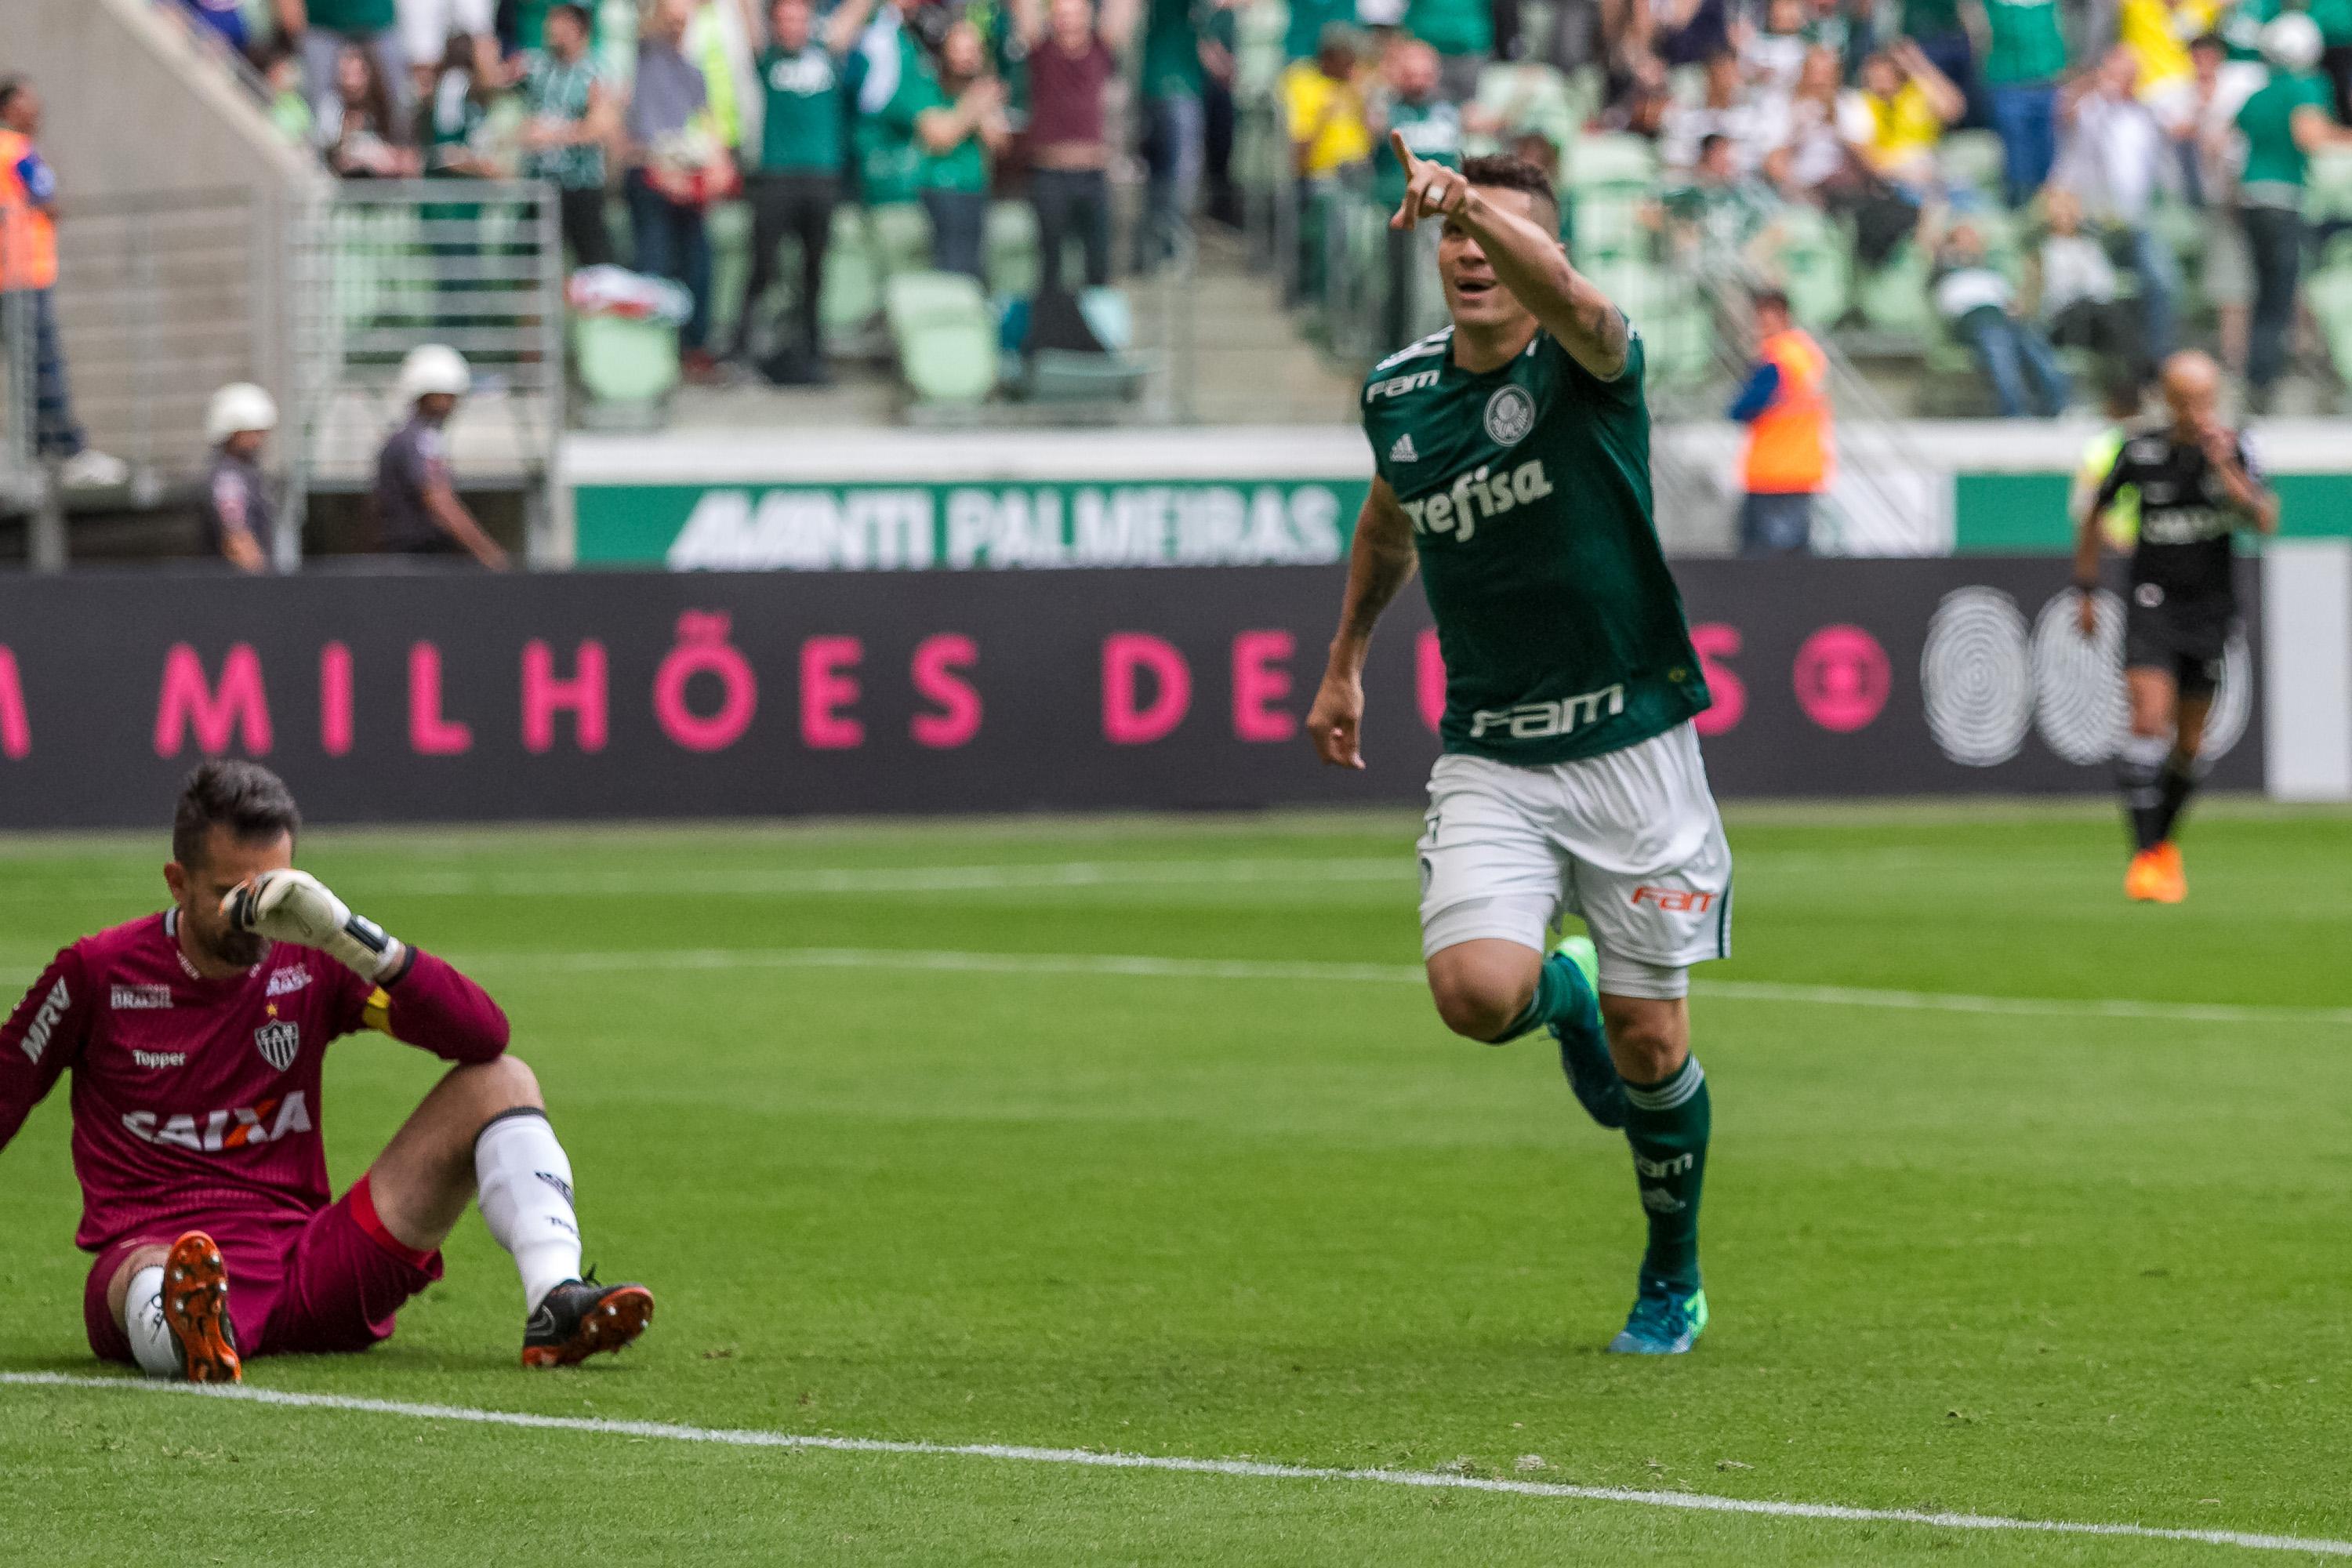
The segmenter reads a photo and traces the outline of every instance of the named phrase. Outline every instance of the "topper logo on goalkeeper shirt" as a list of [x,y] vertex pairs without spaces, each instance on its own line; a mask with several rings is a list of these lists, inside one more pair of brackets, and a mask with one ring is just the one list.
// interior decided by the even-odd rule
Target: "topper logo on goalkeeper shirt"
[[1648,884],[1641,884],[1634,889],[1628,902],[1636,907],[1649,904],[1666,913],[1703,913],[1710,910],[1719,895],[1714,891],[1662,888]]
[[121,1121],[131,1135],[152,1144],[177,1146],[199,1152],[219,1152],[259,1145],[313,1130],[304,1092],[297,1089],[281,1098],[268,1099],[254,1106],[215,1110],[202,1114],[141,1110],[125,1113]]

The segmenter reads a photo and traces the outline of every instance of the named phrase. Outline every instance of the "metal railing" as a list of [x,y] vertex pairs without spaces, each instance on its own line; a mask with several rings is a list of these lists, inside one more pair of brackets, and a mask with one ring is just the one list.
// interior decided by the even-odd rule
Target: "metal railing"
[[467,485],[523,489],[530,498],[531,554],[544,559],[551,522],[546,496],[564,415],[562,268],[555,190],[541,181],[352,181],[295,217],[289,238],[289,329],[294,393],[290,450],[296,492],[365,489],[384,437],[405,417],[394,390],[401,360],[416,346],[442,342],[465,355],[474,373],[474,391],[446,431],[453,468]]

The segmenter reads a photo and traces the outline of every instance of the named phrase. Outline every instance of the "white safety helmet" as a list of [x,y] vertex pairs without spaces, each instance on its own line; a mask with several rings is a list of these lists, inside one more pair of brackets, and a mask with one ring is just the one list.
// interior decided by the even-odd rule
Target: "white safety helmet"
[[2324,45],[2320,29],[2311,16],[2301,11],[2282,14],[2264,26],[2260,33],[2260,52],[2273,68],[2299,75],[2312,70],[2321,59]]
[[396,395],[403,407],[412,405],[424,395],[441,394],[462,397],[471,389],[470,370],[465,359],[455,350],[444,344],[427,343],[410,351],[402,363],[396,381]]
[[265,388],[252,383],[239,382],[223,385],[211,397],[204,424],[206,445],[218,446],[238,433],[275,430],[279,414],[274,399]]

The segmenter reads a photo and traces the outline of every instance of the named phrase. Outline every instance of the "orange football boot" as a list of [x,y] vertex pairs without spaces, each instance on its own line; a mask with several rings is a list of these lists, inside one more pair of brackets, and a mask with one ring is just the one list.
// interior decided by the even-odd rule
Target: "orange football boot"
[[167,1256],[163,1298],[163,1318],[179,1348],[186,1380],[200,1383],[240,1383],[241,1361],[227,1308],[227,1273],[221,1252],[209,1236],[200,1230],[181,1235]]
[[2153,897],[2156,902],[2179,903],[2185,900],[2187,888],[2183,860],[2178,845],[2168,840],[2158,846],[2152,853],[2156,858]]

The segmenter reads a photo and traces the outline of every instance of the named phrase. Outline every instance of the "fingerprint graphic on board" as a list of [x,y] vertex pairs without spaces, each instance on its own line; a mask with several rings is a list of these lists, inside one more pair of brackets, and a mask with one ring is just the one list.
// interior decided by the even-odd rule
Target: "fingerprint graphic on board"
[[2037,727],[2045,743],[2059,756],[2080,766],[2104,763],[2114,755],[2127,730],[2128,708],[2120,663],[2126,609],[2116,595],[2104,589],[2095,594],[2096,632],[2086,639],[2080,631],[2077,593],[2070,588],[2052,596],[2037,616],[2032,643]]
[[1949,760],[1966,766],[1989,767],[2006,762],[2019,752],[2033,719],[2035,685],[2023,615],[2008,594],[1989,587],[1972,586],[1955,590],[1944,596],[1929,623],[1921,658],[1921,679],[1927,722],[1937,743]]
[[2209,764],[2231,751],[2245,733],[2252,713],[2254,663],[2242,629],[2231,633],[2225,648],[2224,661],[2200,749],[2200,760]]

